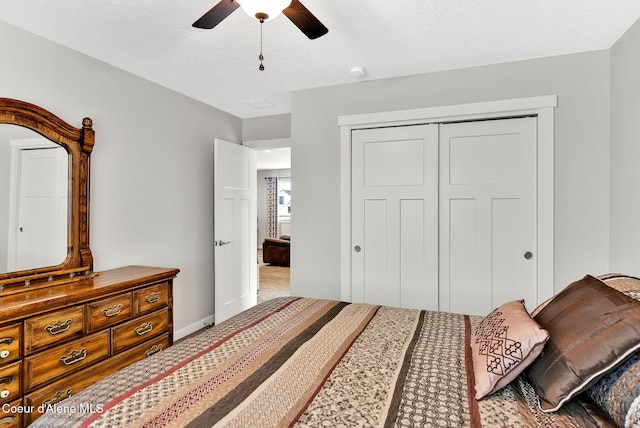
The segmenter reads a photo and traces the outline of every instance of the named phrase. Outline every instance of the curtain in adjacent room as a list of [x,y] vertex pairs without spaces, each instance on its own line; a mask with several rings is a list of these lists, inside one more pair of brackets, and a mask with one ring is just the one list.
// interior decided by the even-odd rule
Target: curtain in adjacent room
[[278,238],[279,234],[278,211],[278,184],[279,180],[278,177],[266,177],[266,236],[270,238]]

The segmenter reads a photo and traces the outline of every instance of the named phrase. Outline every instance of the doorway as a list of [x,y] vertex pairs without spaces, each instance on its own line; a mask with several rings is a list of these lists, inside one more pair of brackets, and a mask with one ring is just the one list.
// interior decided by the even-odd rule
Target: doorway
[[[291,149],[283,143],[289,142],[278,140],[274,141],[267,140],[262,142],[256,147],[257,161],[257,186],[258,200],[257,215],[258,219],[257,240],[258,280],[258,303],[275,297],[288,296],[290,292],[290,256],[291,234],[291,220],[293,213],[291,171]],[[279,147],[270,147],[275,144]]]

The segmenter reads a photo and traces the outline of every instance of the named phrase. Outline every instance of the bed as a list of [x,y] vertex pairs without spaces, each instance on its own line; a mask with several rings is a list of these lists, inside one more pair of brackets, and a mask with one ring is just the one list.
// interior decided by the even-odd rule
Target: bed
[[[419,426],[424,427],[577,427],[640,426],[640,350],[640,280],[622,275],[611,275],[601,278],[585,277],[566,288],[575,294],[562,292],[536,309],[532,318],[520,302],[508,302],[485,317],[294,297],[271,299],[108,377],[50,408],[31,426],[40,427],[203,427],[207,426],[252,427],[290,426],[313,427]],[[556,397],[541,397],[537,373],[557,370],[556,348],[561,348],[554,324],[545,319],[566,311],[567,301],[582,300],[576,309],[584,315],[593,304],[592,288],[603,294],[605,317],[595,315],[600,320],[610,317],[612,300],[620,314],[604,330],[615,330],[614,345],[622,348],[611,358],[579,381],[579,388],[561,394],[559,409],[542,408]],[[555,359],[545,367],[536,367],[547,355]],[[577,349],[591,339],[581,338],[570,345]],[[497,348],[487,347],[484,339],[490,336]],[[500,348],[502,359],[489,355]],[[602,345],[602,327],[595,336]],[[621,346],[619,336],[629,336]],[[570,349],[568,359],[577,351]]]

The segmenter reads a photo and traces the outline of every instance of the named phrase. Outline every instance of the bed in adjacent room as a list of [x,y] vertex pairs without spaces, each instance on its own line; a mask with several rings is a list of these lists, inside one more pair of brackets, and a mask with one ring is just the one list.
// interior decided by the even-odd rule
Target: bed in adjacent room
[[574,283],[535,310],[533,319],[520,301],[508,302],[485,317],[304,298],[286,297],[269,300],[153,356],[132,365],[48,409],[33,425],[39,427],[121,427],[208,426],[264,427],[277,426],[324,427],[408,426],[436,427],[563,427],[638,426],[640,415],[640,301],[640,280],[613,274],[602,280],[588,276]]

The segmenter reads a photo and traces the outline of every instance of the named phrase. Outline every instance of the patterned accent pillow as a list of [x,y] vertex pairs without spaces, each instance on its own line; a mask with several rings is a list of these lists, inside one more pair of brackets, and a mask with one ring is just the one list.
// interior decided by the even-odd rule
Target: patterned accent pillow
[[602,378],[592,387],[588,389],[587,393],[611,418],[618,426],[631,427],[640,426],[640,352],[637,352],[622,364]]
[[[588,389],[587,393],[611,418],[618,425],[627,427],[640,426],[640,352],[637,352],[622,364],[606,375],[592,387]],[[640,279],[635,277],[621,274],[611,274],[598,277],[609,286],[620,291],[636,300],[640,300]]]
[[471,342],[471,347],[475,381],[475,398],[479,400],[505,386],[517,377],[541,352],[549,336],[546,330],[542,329],[529,315],[524,305],[524,300],[507,302],[493,311],[479,323]]
[[540,399],[540,408],[546,412],[556,411],[568,400],[586,390],[615,367],[640,349],[640,339],[638,335],[638,329],[640,325],[640,303],[591,276],[585,276],[582,280],[576,281],[557,294],[534,318],[539,324],[549,332],[550,338],[543,355],[527,368],[529,379]]

